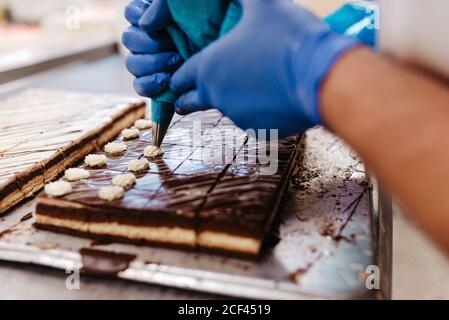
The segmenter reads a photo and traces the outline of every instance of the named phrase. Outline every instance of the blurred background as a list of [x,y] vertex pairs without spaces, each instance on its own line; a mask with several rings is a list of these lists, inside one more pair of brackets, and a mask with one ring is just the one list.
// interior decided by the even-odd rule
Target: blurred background
[[37,1],[29,0],[0,0],[0,73],[35,64],[47,60],[100,46],[115,41],[118,33],[116,19],[119,15],[119,8],[121,4],[115,0],[41,0]]
[[[123,17],[123,9],[129,0],[0,0],[0,73],[15,70],[60,57],[66,56],[100,47],[117,42],[122,31],[127,25]],[[344,0],[304,0],[298,1],[314,9],[318,14],[323,15],[338,7]]]

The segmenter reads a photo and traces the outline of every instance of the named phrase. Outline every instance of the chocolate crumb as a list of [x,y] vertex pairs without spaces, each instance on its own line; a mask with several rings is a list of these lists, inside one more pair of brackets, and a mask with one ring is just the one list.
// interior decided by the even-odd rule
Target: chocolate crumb
[[308,219],[299,215],[299,214],[294,215],[296,216],[299,221],[304,222],[308,221]]
[[306,268],[299,268],[294,272],[289,275],[289,280],[296,283],[299,282],[300,278],[309,270]]
[[108,245],[113,243],[112,241],[104,239],[93,239],[90,243],[91,246]]
[[19,220],[22,222],[26,221],[32,218],[33,217],[33,213],[31,212],[28,213]]
[[320,230],[320,234],[323,236],[329,236],[333,238],[334,238],[335,230],[335,226],[333,224],[329,223],[328,223]]

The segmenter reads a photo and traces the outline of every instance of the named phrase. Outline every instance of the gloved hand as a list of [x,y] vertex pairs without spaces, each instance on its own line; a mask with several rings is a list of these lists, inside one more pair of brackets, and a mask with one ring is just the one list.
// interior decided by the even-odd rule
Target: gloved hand
[[181,95],[175,105],[178,113],[187,113],[216,107],[243,129],[279,129],[279,136],[285,136],[303,131],[310,127],[322,123],[319,104],[319,92],[322,84],[337,59],[345,52],[359,44],[355,39],[342,36],[330,30],[329,26],[318,19],[314,14],[288,0],[241,0],[244,12],[241,21],[230,33],[191,58],[173,75],[170,86],[172,91]]
[[131,52],[126,60],[127,69],[136,77],[134,81],[134,87],[137,93],[143,96],[151,97],[168,89],[171,73],[178,68],[182,61],[165,29],[167,25],[171,23],[171,15],[166,0],[134,0],[125,8],[125,17],[132,25],[123,33],[122,42]]

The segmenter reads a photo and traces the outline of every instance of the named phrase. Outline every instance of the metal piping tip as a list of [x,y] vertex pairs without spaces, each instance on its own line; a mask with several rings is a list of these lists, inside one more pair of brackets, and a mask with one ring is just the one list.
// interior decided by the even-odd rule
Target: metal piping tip
[[168,128],[162,127],[159,123],[155,123],[153,122],[152,130],[153,138],[153,145],[157,147],[160,147],[165,136]]

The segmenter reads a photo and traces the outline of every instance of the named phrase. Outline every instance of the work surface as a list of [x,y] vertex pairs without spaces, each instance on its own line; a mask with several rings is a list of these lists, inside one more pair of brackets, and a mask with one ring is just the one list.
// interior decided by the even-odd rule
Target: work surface
[[[313,129],[307,133],[303,152],[304,158],[297,171],[283,205],[282,211],[300,223],[291,223],[287,220],[281,221],[283,233],[279,236],[287,238],[292,234],[296,235],[301,249],[297,253],[302,260],[297,266],[296,272],[289,274],[293,282],[300,282],[311,291],[328,288],[330,292],[345,285],[364,288],[364,272],[366,267],[374,262],[370,205],[370,194],[365,173],[359,161],[338,139],[321,129]],[[210,298],[214,296],[126,282],[101,279],[83,276],[81,280],[81,290],[67,290],[65,286],[66,275],[62,272],[57,272],[42,268],[6,263],[1,263],[0,268],[0,280],[3,284],[0,288],[0,298],[179,298]],[[117,59],[109,59],[89,66],[77,66],[32,79],[30,85],[35,86],[96,92],[101,91],[129,92],[129,81],[126,75],[121,73],[121,62]],[[22,212],[30,211],[34,202],[30,202],[21,207]],[[89,84],[83,81],[87,77],[92,80]],[[106,79],[107,82],[96,81],[96,78]]]

